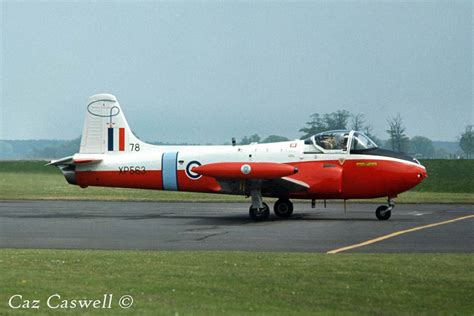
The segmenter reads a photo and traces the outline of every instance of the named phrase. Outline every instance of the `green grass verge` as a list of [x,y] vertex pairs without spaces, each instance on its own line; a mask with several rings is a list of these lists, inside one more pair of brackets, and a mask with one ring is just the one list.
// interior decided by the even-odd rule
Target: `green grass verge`
[[416,192],[439,192],[462,193],[474,193],[474,159],[469,160],[424,160],[420,162],[427,168],[428,178],[412,190]]
[[[53,313],[46,306],[45,301],[50,294],[59,293],[63,299],[84,298],[100,298],[108,292],[114,295],[113,314],[138,314],[142,315],[171,314],[243,314],[256,313],[285,315],[298,313],[307,314],[321,313],[334,314],[381,314],[388,315],[411,314],[458,314],[473,315],[474,308],[474,254],[348,254],[336,255],[293,253],[199,252],[78,251],[57,250],[0,250],[0,315],[13,312],[6,303],[12,294],[22,294],[24,299],[41,299],[43,307],[40,311],[46,314]],[[122,310],[117,305],[117,299],[124,294],[133,295],[135,303],[130,310]],[[93,313],[111,314],[111,310],[98,310]]]
[[[0,165],[0,199],[29,199],[96,200],[119,200],[152,201],[227,202],[242,202],[247,201],[244,197],[227,195],[161,191],[90,187],[85,190],[68,184],[58,169],[44,166],[45,162],[41,161],[2,161]],[[474,189],[471,176],[474,169],[474,160],[457,160],[453,161],[437,160],[423,161],[428,167],[429,178],[413,190],[403,194],[397,199],[397,203],[474,203]],[[366,200],[378,203],[383,200]]]
[[146,201],[188,201],[192,202],[203,201],[214,201],[218,202],[233,201],[245,201],[245,197],[215,194],[208,194],[184,192],[176,192],[147,190],[112,188],[90,187],[86,189],[81,189],[80,187],[68,184],[58,169],[53,167],[46,167],[44,161],[2,161],[0,164],[0,199],[28,199],[33,200],[40,199],[53,200],[57,199],[70,200],[123,200]]

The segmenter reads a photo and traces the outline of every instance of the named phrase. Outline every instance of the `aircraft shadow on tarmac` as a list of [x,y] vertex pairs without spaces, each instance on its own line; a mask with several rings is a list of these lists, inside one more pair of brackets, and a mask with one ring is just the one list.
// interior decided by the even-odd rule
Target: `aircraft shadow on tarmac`
[[[353,216],[329,217],[323,216],[319,218],[317,213],[305,213],[295,214],[290,218],[284,219],[272,216],[266,221],[256,222],[252,220],[243,211],[242,215],[207,215],[203,214],[197,215],[180,215],[170,212],[157,214],[153,213],[135,215],[131,214],[126,215],[122,214],[86,213],[80,213],[76,212],[70,213],[64,213],[31,214],[8,214],[1,217],[24,219],[85,219],[108,219],[131,220],[177,219],[190,220],[197,220],[203,224],[207,225],[211,223],[223,225],[259,224],[266,224],[300,221],[306,222],[311,221],[325,221],[358,222],[378,222],[377,218],[357,217]],[[402,221],[405,219],[397,219],[397,221]]]

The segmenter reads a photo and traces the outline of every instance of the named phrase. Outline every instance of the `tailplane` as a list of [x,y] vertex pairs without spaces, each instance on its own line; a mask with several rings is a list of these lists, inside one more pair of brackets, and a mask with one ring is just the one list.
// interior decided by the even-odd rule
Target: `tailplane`
[[142,143],[132,133],[116,97],[110,94],[98,94],[90,97],[88,101],[79,154],[93,154],[116,153],[134,151],[139,151]]

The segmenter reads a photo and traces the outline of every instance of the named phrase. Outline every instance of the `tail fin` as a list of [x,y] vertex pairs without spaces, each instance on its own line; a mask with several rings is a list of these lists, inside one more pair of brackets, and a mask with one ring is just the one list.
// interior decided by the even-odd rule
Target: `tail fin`
[[134,151],[137,143],[139,147],[141,143],[132,133],[121,108],[115,96],[108,94],[97,94],[89,98],[80,147],[80,153],[95,154],[100,154],[118,152]]

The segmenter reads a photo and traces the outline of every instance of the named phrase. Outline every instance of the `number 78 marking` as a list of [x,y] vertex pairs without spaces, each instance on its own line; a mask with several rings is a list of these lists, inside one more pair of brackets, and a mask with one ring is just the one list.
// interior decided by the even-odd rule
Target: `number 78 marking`
[[130,145],[130,151],[136,151],[136,152],[140,151],[140,144],[138,143],[132,143],[128,144]]

